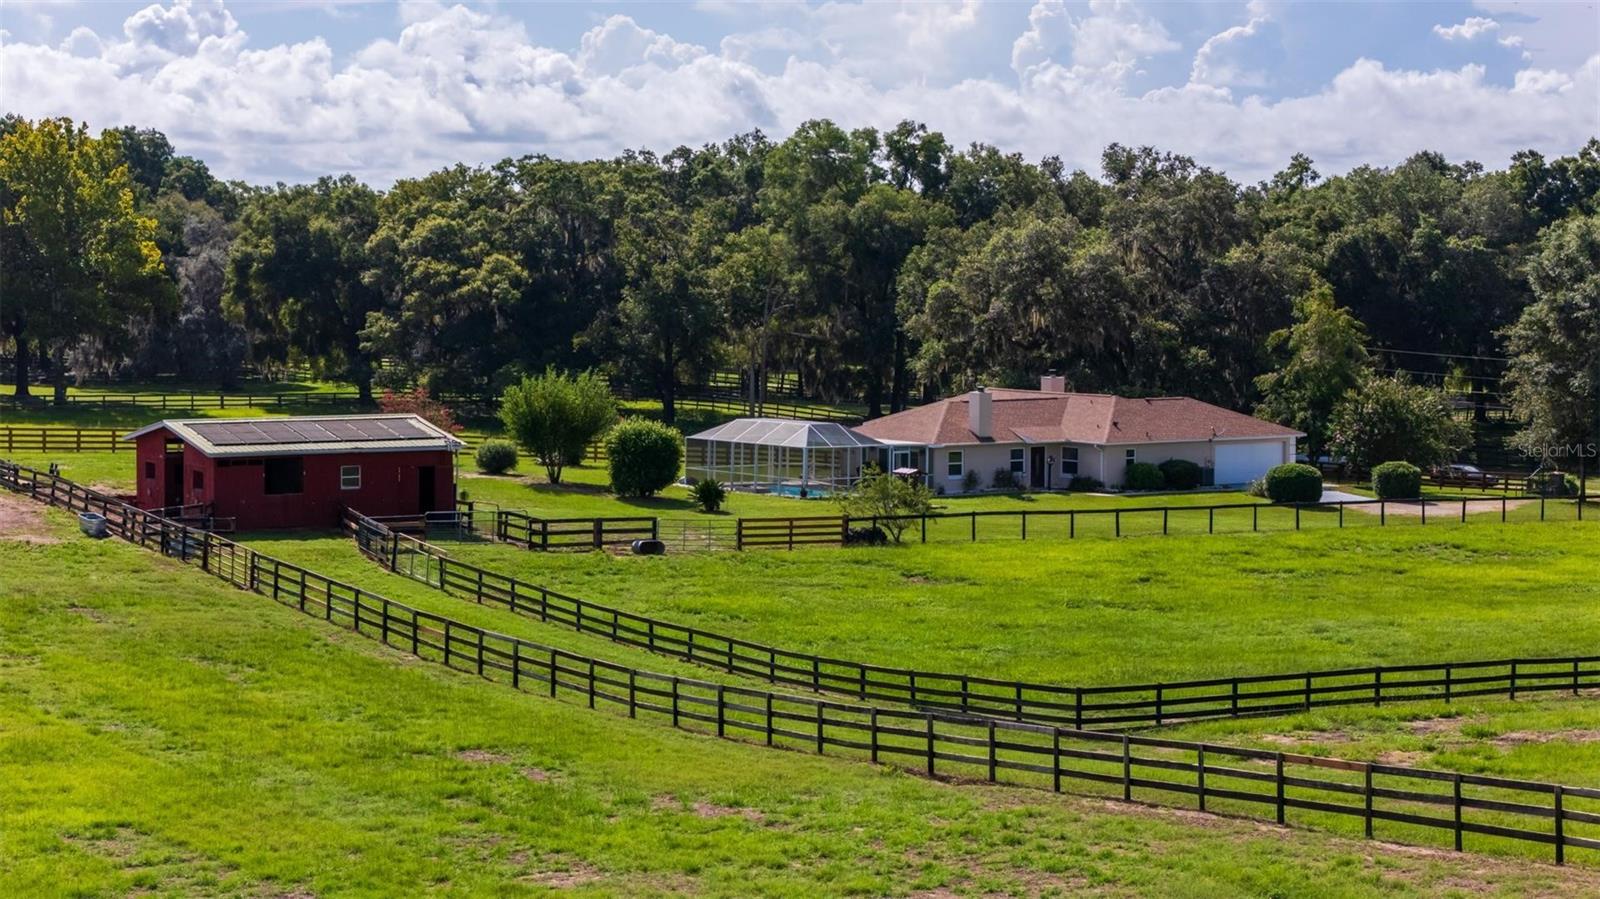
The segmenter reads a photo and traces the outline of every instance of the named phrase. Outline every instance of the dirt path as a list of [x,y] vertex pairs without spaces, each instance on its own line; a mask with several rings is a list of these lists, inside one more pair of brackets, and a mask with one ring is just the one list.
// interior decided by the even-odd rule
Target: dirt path
[[44,507],[30,500],[0,491],[0,540],[36,544],[54,544],[62,541],[50,533],[50,527],[44,516]]

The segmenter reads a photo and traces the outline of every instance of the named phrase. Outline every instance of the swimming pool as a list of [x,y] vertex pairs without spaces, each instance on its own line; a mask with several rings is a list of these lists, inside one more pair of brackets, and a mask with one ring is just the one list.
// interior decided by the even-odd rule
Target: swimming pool
[[[814,499],[827,498],[830,494],[826,488],[817,486],[802,488],[800,485],[784,484],[772,486],[768,492],[772,495]],[[802,489],[806,492],[802,496]]]

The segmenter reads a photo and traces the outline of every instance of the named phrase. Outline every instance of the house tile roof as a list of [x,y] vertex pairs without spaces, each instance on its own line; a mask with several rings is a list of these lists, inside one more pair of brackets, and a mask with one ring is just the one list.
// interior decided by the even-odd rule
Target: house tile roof
[[860,433],[884,442],[935,445],[1066,442],[1094,445],[1110,445],[1296,437],[1305,436],[1299,431],[1187,397],[1130,398],[1100,394],[1061,393],[1002,388],[992,389],[992,437],[980,440],[969,428],[969,395],[965,394],[869,421],[855,428]]

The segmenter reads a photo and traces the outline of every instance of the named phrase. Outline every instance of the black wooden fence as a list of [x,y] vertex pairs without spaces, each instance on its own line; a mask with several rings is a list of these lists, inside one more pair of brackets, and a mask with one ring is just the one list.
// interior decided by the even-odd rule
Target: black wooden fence
[[[895,523],[903,529],[903,539],[918,542],[977,542],[981,539],[1068,540],[1089,536],[1168,535],[1174,533],[1203,534],[1298,530],[1317,528],[1343,529],[1349,524],[1387,526],[1396,521],[1427,523],[1485,521],[1505,523],[1522,503],[1538,503],[1538,520],[1585,520],[1585,503],[1569,498],[1530,497],[1523,499],[1501,496],[1438,496],[1423,501],[1370,499],[1307,503],[1228,503],[1205,505],[1160,505],[1099,508],[1027,510],[983,510],[871,517],[826,516],[741,519],[741,531],[759,535],[759,539],[742,538],[736,547],[792,547],[805,544],[843,544],[850,528],[870,528]],[[783,540],[783,535],[791,528],[811,539]]]
[[1370,838],[1379,822],[1406,825],[1385,831],[1385,839],[1413,841],[1426,830],[1445,831],[1459,851],[1473,834],[1475,850],[1529,843],[1548,846],[1559,865],[1571,847],[1600,852],[1600,789],[1309,756],[1275,751],[1100,732],[942,712],[862,705],[649,672],[479,628],[410,607],[263,554],[213,534],[178,525],[62,479],[8,463],[0,463],[0,486],[67,509],[103,513],[113,534],[197,566],[218,578],[416,656],[521,689],[580,699],[593,709],[605,705],[634,717],[653,716],[678,728],[793,749],[894,764],[935,775],[969,777],[1061,791],[1068,780],[1086,792],[1169,804],[1176,799],[1208,811],[1241,814],[1269,813],[1277,824],[1288,824],[1290,809],[1299,821],[1338,826],[1340,821],[1359,820]]
[[593,548],[630,543],[637,539],[656,539],[659,533],[657,518],[650,517],[542,518],[511,510],[495,510],[492,531],[495,539],[520,545],[530,549]]
[[388,568],[467,599],[735,674],[879,702],[901,703],[919,708],[1093,729],[1168,725],[1198,720],[1290,714],[1324,707],[1497,696],[1516,697],[1600,687],[1600,656],[1451,662],[1419,665],[1376,666],[1163,683],[1075,687],[879,665],[783,649],[594,603],[452,558],[439,546],[408,538],[357,512],[346,512],[345,523],[363,553]]

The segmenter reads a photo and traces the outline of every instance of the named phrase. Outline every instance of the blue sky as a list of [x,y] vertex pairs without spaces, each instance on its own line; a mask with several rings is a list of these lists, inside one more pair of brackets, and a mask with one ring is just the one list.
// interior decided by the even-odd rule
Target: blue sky
[[1390,164],[1423,147],[1499,166],[1517,148],[1567,154],[1600,131],[1600,11],[1593,0],[1557,3],[1480,0],[1430,3],[1170,2],[1079,0],[829,3],[711,0],[690,3],[342,2],[338,0],[165,0],[155,3],[0,0],[0,107],[28,116],[67,115],[100,127],[126,123],[158,127],[224,175],[263,183],[347,170],[380,184],[458,161],[481,163],[524,152],[583,157],[717,140],[756,127],[778,138],[809,117],[886,128],[909,116],[962,142],[983,141],[1036,158],[1050,153],[1092,171],[1102,147],[1112,140],[1175,149],[1246,180],[1269,176],[1294,152],[1307,152],[1327,174],[1365,163]]

